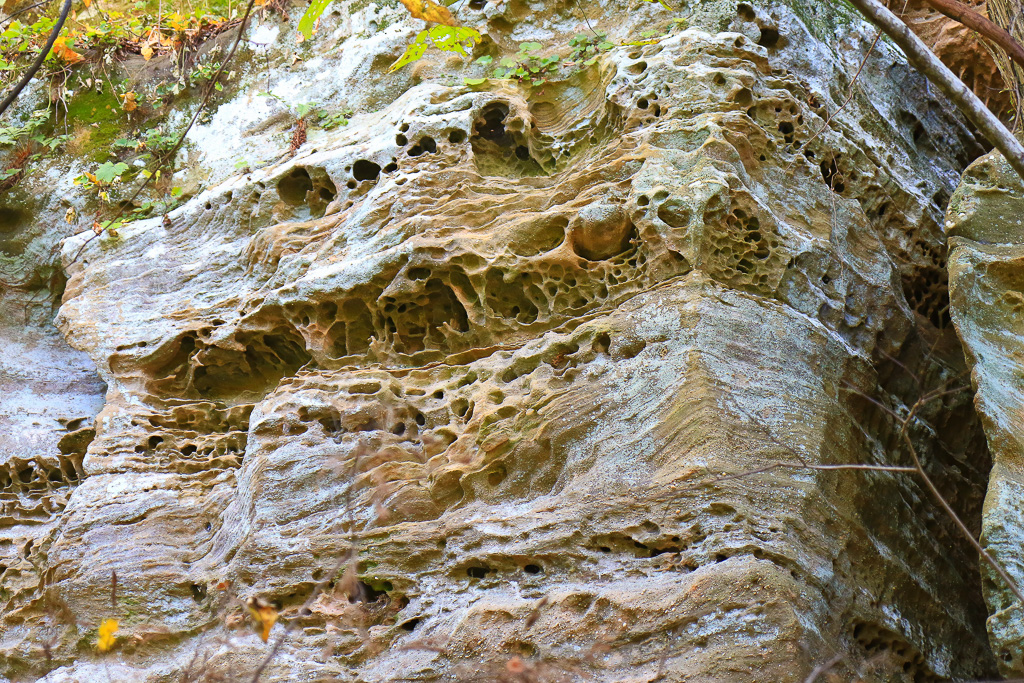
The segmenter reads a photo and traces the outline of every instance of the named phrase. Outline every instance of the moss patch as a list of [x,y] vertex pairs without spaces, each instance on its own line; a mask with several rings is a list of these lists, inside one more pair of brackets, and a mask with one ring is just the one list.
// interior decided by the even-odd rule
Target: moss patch
[[116,97],[106,89],[101,92],[90,89],[78,94],[68,102],[68,120],[76,125],[75,137],[71,144],[78,147],[74,150],[77,155],[99,162],[105,161],[109,156],[113,141],[122,135],[125,128],[122,110]]

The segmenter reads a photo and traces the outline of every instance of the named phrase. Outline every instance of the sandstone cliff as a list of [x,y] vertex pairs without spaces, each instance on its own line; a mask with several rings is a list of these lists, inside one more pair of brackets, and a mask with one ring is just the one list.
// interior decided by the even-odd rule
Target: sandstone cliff
[[[64,215],[90,209],[69,185],[84,163],[72,157],[9,194],[0,214],[5,285],[0,334],[20,355],[3,359],[0,455],[4,529],[0,544],[0,675],[10,680],[109,681],[250,680],[263,661],[262,680],[803,681],[819,666],[821,680],[933,681],[987,678],[1020,668],[1022,626],[1008,599],[915,476],[902,472],[808,469],[800,465],[907,465],[903,427],[945,497],[976,532],[982,528],[1008,564],[1020,563],[1016,447],[1020,375],[1001,361],[1017,355],[1016,327],[994,332],[988,321],[1018,313],[1017,253],[964,230],[951,267],[958,337],[951,322],[943,215],[966,167],[986,151],[952,108],[882,40],[851,83],[875,33],[839,3],[707,1],[670,12],[655,3],[530,6],[519,2],[469,2],[460,17],[486,30],[480,53],[510,54],[526,39],[556,48],[592,24],[617,44],[594,63],[533,88],[505,80],[465,86],[481,67],[437,53],[391,76],[385,71],[421,26],[397,3],[337,2],[321,22],[316,53],[294,49],[294,25],[267,18],[251,45],[243,85],[192,132],[179,176],[192,198],[166,216],[133,222],[112,235],[66,234]],[[289,152],[296,117],[265,95],[268,73],[280,99],[352,108],[349,126],[315,132]],[[282,613],[266,644],[253,629],[244,603],[257,598]],[[960,339],[969,347],[982,419],[969,389],[917,404],[930,390],[963,382],[968,366]],[[113,652],[95,652],[96,629],[108,617],[121,625]],[[655,44],[625,46],[653,27],[660,32]]]

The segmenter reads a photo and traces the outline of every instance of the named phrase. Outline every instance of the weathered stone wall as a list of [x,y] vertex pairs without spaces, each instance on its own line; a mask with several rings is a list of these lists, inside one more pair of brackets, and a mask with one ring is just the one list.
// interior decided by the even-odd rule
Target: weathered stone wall
[[[1021,262],[1024,234],[1020,221],[1024,185],[999,154],[988,154],[970,167],[950,204],[947,225],[950,241],[950,282],[954,320],[971,362],[973,383],[977,389],[976,402],[994,459],[982,522],[982,543],[1019,585],[1024,581],[1019,539],[1024,527],[1020,505],[1024,474],[1022,470],[1021,395],[1021,284],[1024,273]],[[987,620],[993,647],[1003,672],[1012,677],[1024,672],[1021,607],[1003,580],[985,566],[985,594],[992,616]]]
[[[264,680],[606,680],[800,681],[826,661],[835,680],[932,681],[993,675],[976,558],[913,477],[880,472],[781,469],[729,478],[780,462],[906,464],[898,428],[874,400],[904,415],[923,391],[960,375],[966,366],[949,320],[942,212],[963,168],[983,150],[946,104],[883,41],[869,59],[851,103],[839,110],[873,32],[831,3],[793,1],[787,4],[708,2],[681,11],[690,23],[653,45],[616,47],[592,67],[532,89],[504,81],[468,89],[460,80],[480,69],[437,54],[393,77],[384,71],[418,27],[398,7],[341,3],[320,29],[323,54],[290,65],[275,86],[292,101],[346,102],[358,112],[347,128],[313,134],[294,156],[286,156],[289,119],[247,88],[194,131],[186,178],[208,187],[165,220],[140,221],[96,241],[78,235],[63,244],[68,284],[57,321],[70,345],[90,355],[108,390],[74,491],[37,542],[22,521],[9,526],[6,546],[22,555],[2,573],[1,673],[12,679],[161,681],[249,676],[270,650],[245,622],[245,599],[273,601],[296,625],[264,672]],[[956,510],[977,527],[990,461],[969,393],[925,405],[909,429],[920,453]],[[507,55],[523,39],[563,45],[586,26],[575,3],[539,10],[518,2],[478,3],[463,11],[464,22],[486,27],[485,52]],[[676,17],[659,7],[586,3],[590,22],[620,43]],[[91,646],[102,618],[120,621],[118,648],[102,657]],[[267,26],[276,65],[287,64],[291,32]],[[238,176],[236,160],[274,159]],[[331,583],[302,611],[320,581]]]

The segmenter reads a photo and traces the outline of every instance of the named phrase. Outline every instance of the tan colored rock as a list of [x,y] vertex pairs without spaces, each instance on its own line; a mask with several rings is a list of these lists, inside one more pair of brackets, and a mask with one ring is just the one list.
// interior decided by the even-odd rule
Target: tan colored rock
[[[78,485],[49,537],[36,589],[11,597],[0,623],[3,675],[52,681],[154,681],[249,676],[291,626],[260,680],[580,680],[803,681],[815,667],[840,656],[828,673],[842,680],[938,680],[992,675],[976,559],[914,479],[880,472],[768,469],[772,464],[900,463],[898,428],[866,396],[901,412],[916,401],[921,387],[956,376],[965,365],[947,318],[941,209],[963,165],[980,150],[964,125],[884,46],[872,59],[859,96],[822,131],[846,94],[839,77],[855,69],[871,33],[821,2],[757,8],[713,1],[690,12],[690,29],[671,31],[655,45],[616,47],[593,67],[531,89],[507,81],[473,88],[450,84],[450,67],[439,58],[389,82],[382,72],[415,27],[407,20],[360,38],[363,25],[398,13],[372,5],[321,26],[348,54],[296,67],[297,98],[332,89],[361,104],[349,127],[311,135],[294,156],[236,176],[229,156],[273,146],[276,122],[249,121],[261,107],[244,91],[192,135],[211,186],[168,217],[126,225],[117,240],[74,237],[63,245],[69,280],[57,323],[71,345],[90,354],[109,387]],[[970,521],[978,518],[989,461],[967,394],[925,406],[911,436],[956,507]],[[583,26],[572,7],[533,16],[510,2],[470,10],[497,49],[509,51],[525,36],[563,45]],[[634,12],[592,10],[591,20],[621,43],[673,16],[648,3]],[[245,604],[258,598],[281,609],[269,645],[251,627]],[[102,658],[90,646],[103,618],[119,619],[118,648]],[[246,125],[253,132],[233,150],[217,145],[217,133]],[[43,629],[52,640],[52,664],[38,655]],[[946,144],[922,146],[917,125]]]
[[[975,162],[967,171],[950,204],[947,226],[951,245],[949,266],[952,315],[972,368],[972,380],[977,392],[975,400],[994,460],[984,509],[981,542],[1018,584],[1024,583],[1019,537],[1024,525],[1020,512],[1020,494],[1024,484],[1024,430],[1020,419],[1024,396],[1020,379],[1024,360],[1020,314],[1024,308],[1024,233],[1019,210],[1024,187],[1002,157],[991,153]],[[985,596],[992,614],[987,623],[994,650],[1003,673],[1013,677],[1024,672],[1022,607],[1000,577],[985,566]]]

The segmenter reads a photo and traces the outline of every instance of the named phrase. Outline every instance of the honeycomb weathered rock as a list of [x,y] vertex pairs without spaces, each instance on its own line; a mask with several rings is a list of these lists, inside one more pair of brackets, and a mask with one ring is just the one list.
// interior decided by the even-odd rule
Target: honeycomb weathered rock
[[[816,665],[840,655],[835,675],[899,682],[991,675],[976,560],[915,480],[878,472],[776,470],[729,479],[774,463],[891,463],[899,459],[899,429],[866,396],[900,412],[918,398],[917,382],[935,384],[961,373],[964,364],[948,321],[940,214],[961,170],[981,149],[955,115],[884,44],[875,49],[850,105],[836,112],[872,34],[831,4],[796,1],[766,6],[708,1],[689,11],[690,26],[652,44],[616,46],[591,67],[532,89],[509,81],[471,87],[451,85],[440,57],[388,82],[382,72],[414,26],[406,19],[379,35],[346,37],[349,60],[328,85],[366,108],[348,127],[310,139],[294,157],[229,178],[220,149],[204,150],[215,184],[168,217],[125,226],[118,241],[69,239],[63,252],[70,277],[58,321],[70,344],[92,356],[109,388],[77,487],[48,538],[34,593],[3,593],[3,675],[35,675],[48,666],[35,649],[44,624],[53,640],[50,680],[168,680],[253,671],[269,648],[242,625],[246,598],[274,601],[297,626],[265,672],[265,680],[490,680],[524,669],[539,680],[719,680],[802,681]],[[976,522],[989,460],[968,395],[953,395],[923,409],[912,437],[955,507]],[[584,27],[572,4],[529,16],[525,4],[470,3],[465,17],[487,27],[487,44],[506,50],[531,30],[556,43]],[[621,43],[669,15],[654,2],[632,12],[588,5],[592,21]],[[88,647],[100,619],[119,618],[119,650],[104,661]],[[334,22],[356,23],[398,14],[372,4]],[[208,141],[224,122],[218,113],[193,139]],[[117,606],[111,607],[111,572],[118,574]],[[301,612],[319,581],[330,586]],[[249,94],[221,108],[236,113]],[[320,61],[303,73],[330,73]]]

